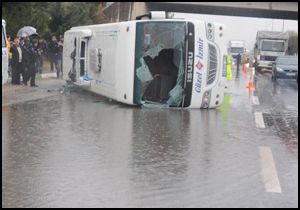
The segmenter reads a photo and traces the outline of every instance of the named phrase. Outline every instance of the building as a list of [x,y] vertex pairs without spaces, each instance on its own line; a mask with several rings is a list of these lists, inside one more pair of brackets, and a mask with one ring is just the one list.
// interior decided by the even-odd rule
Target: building
[[106,2],[102,4],[103,8],[103,12],[106,18],[107,22],[117,22],[124,21],[133,20],[137,17],[136,16],[144,14],[148,12],[145,2]]

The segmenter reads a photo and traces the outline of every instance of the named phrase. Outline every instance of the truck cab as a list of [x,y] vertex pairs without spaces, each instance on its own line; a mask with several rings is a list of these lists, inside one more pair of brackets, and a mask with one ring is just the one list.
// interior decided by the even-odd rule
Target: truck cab
[[245,45],[244,41],[240,40],[230,40],[229,43],[228,51],[230,55],[231,54],[234,59],[236,59],[239,53],[242,57],[245,51]]
[[255,60],[256,64],[257,71],[259,71],[263,68],[271,70],[272,69],[272,65],[278,56],[286,55],[286,51],[288,46],[288,34],[287,32],[275,31],[258,31],[257,33],[255,46],[254,51]]

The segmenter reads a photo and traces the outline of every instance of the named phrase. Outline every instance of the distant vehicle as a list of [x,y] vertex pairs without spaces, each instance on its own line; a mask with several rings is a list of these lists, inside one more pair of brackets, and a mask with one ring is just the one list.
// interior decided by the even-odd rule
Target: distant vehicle
[[259,71],[263,68],[270,69],[272,68],[273,61],[274,62],[278,56],[285,55],[288,45],[288,32],[272,31],[258,31],[256,37],[256,41],[254,49],[254,54],[256,66],[256,71],[260,72]]
[[229,55],[230,53],[235,60],[240,52],[241,57],[242,57],[245,51],[245,42],[241,40],[230,40],[229,43],[228,49]]
[[213,108],[221,105],[223,101],[226,78],[226,46],[224,42],[224,25],[216,23],[195,20],[173,19],[167,18],[166,12],[150,12],[150,14],[144,15],[132,21],[85,26],[74,27],[64,33],[63,65],[64,79],[88,90],[120,102],[131,105],[144,106],[150,105],[168,107],[203,108]]
[[273,65],[272,66],[272,79],[275,80],[278,78],[295,79],[298,83],[298,56],[278,56]]
[[2,19],[2,85],[6,83],[7,83],[8,79],[8,72],[9,58],[8,49],[6,33],[6,24],[5,20]]

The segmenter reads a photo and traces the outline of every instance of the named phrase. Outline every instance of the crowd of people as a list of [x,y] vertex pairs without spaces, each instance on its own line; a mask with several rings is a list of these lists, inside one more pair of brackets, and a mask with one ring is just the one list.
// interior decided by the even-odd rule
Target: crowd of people
[[48,59],[50,63],[51,72],[54,72],[54,68],[57,74],[57,78],[62,77],[62,63],[63,41],[64,43],[63,37],[57,38],[54,34],[49,42],[41,37],[36,36],[28,37],[16,37],[12,40],[8,35],[9,60],[9,64],[11,71],[12,84],[19,85],[23,85],[27,86],[30,80],[30,87],[38,87],[35,81],[36,73],[42,73],[44,64],[44,58]]

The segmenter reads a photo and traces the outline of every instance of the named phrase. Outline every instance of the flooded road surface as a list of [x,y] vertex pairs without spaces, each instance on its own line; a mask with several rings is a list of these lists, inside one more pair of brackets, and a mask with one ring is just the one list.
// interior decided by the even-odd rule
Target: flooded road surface
[[[267,125],[265,129],[256,128],[253,113],[258,110],[264,111],[270,109],[259,95],[264,89],[256,89],[261,105],[253,105],[253,96],[246,88],[249,75],[239,74],[229,85],[223,106],[214,110],[140,109],[116,103],[77,89],[62,95],[2,107],[2,207],[9,207],[298,207],[298,155],[297,144],[291,149],[282,139],[278,132]],[[276,174],[266,174],[266,161],[270,161],[270,154]],[[269,147],[268,153],[262,150]],[[269,181],[275,185],[270,188]],[[292,94],[298,94],[296,89]],[[277,182],[272,181],[276,178]]]

